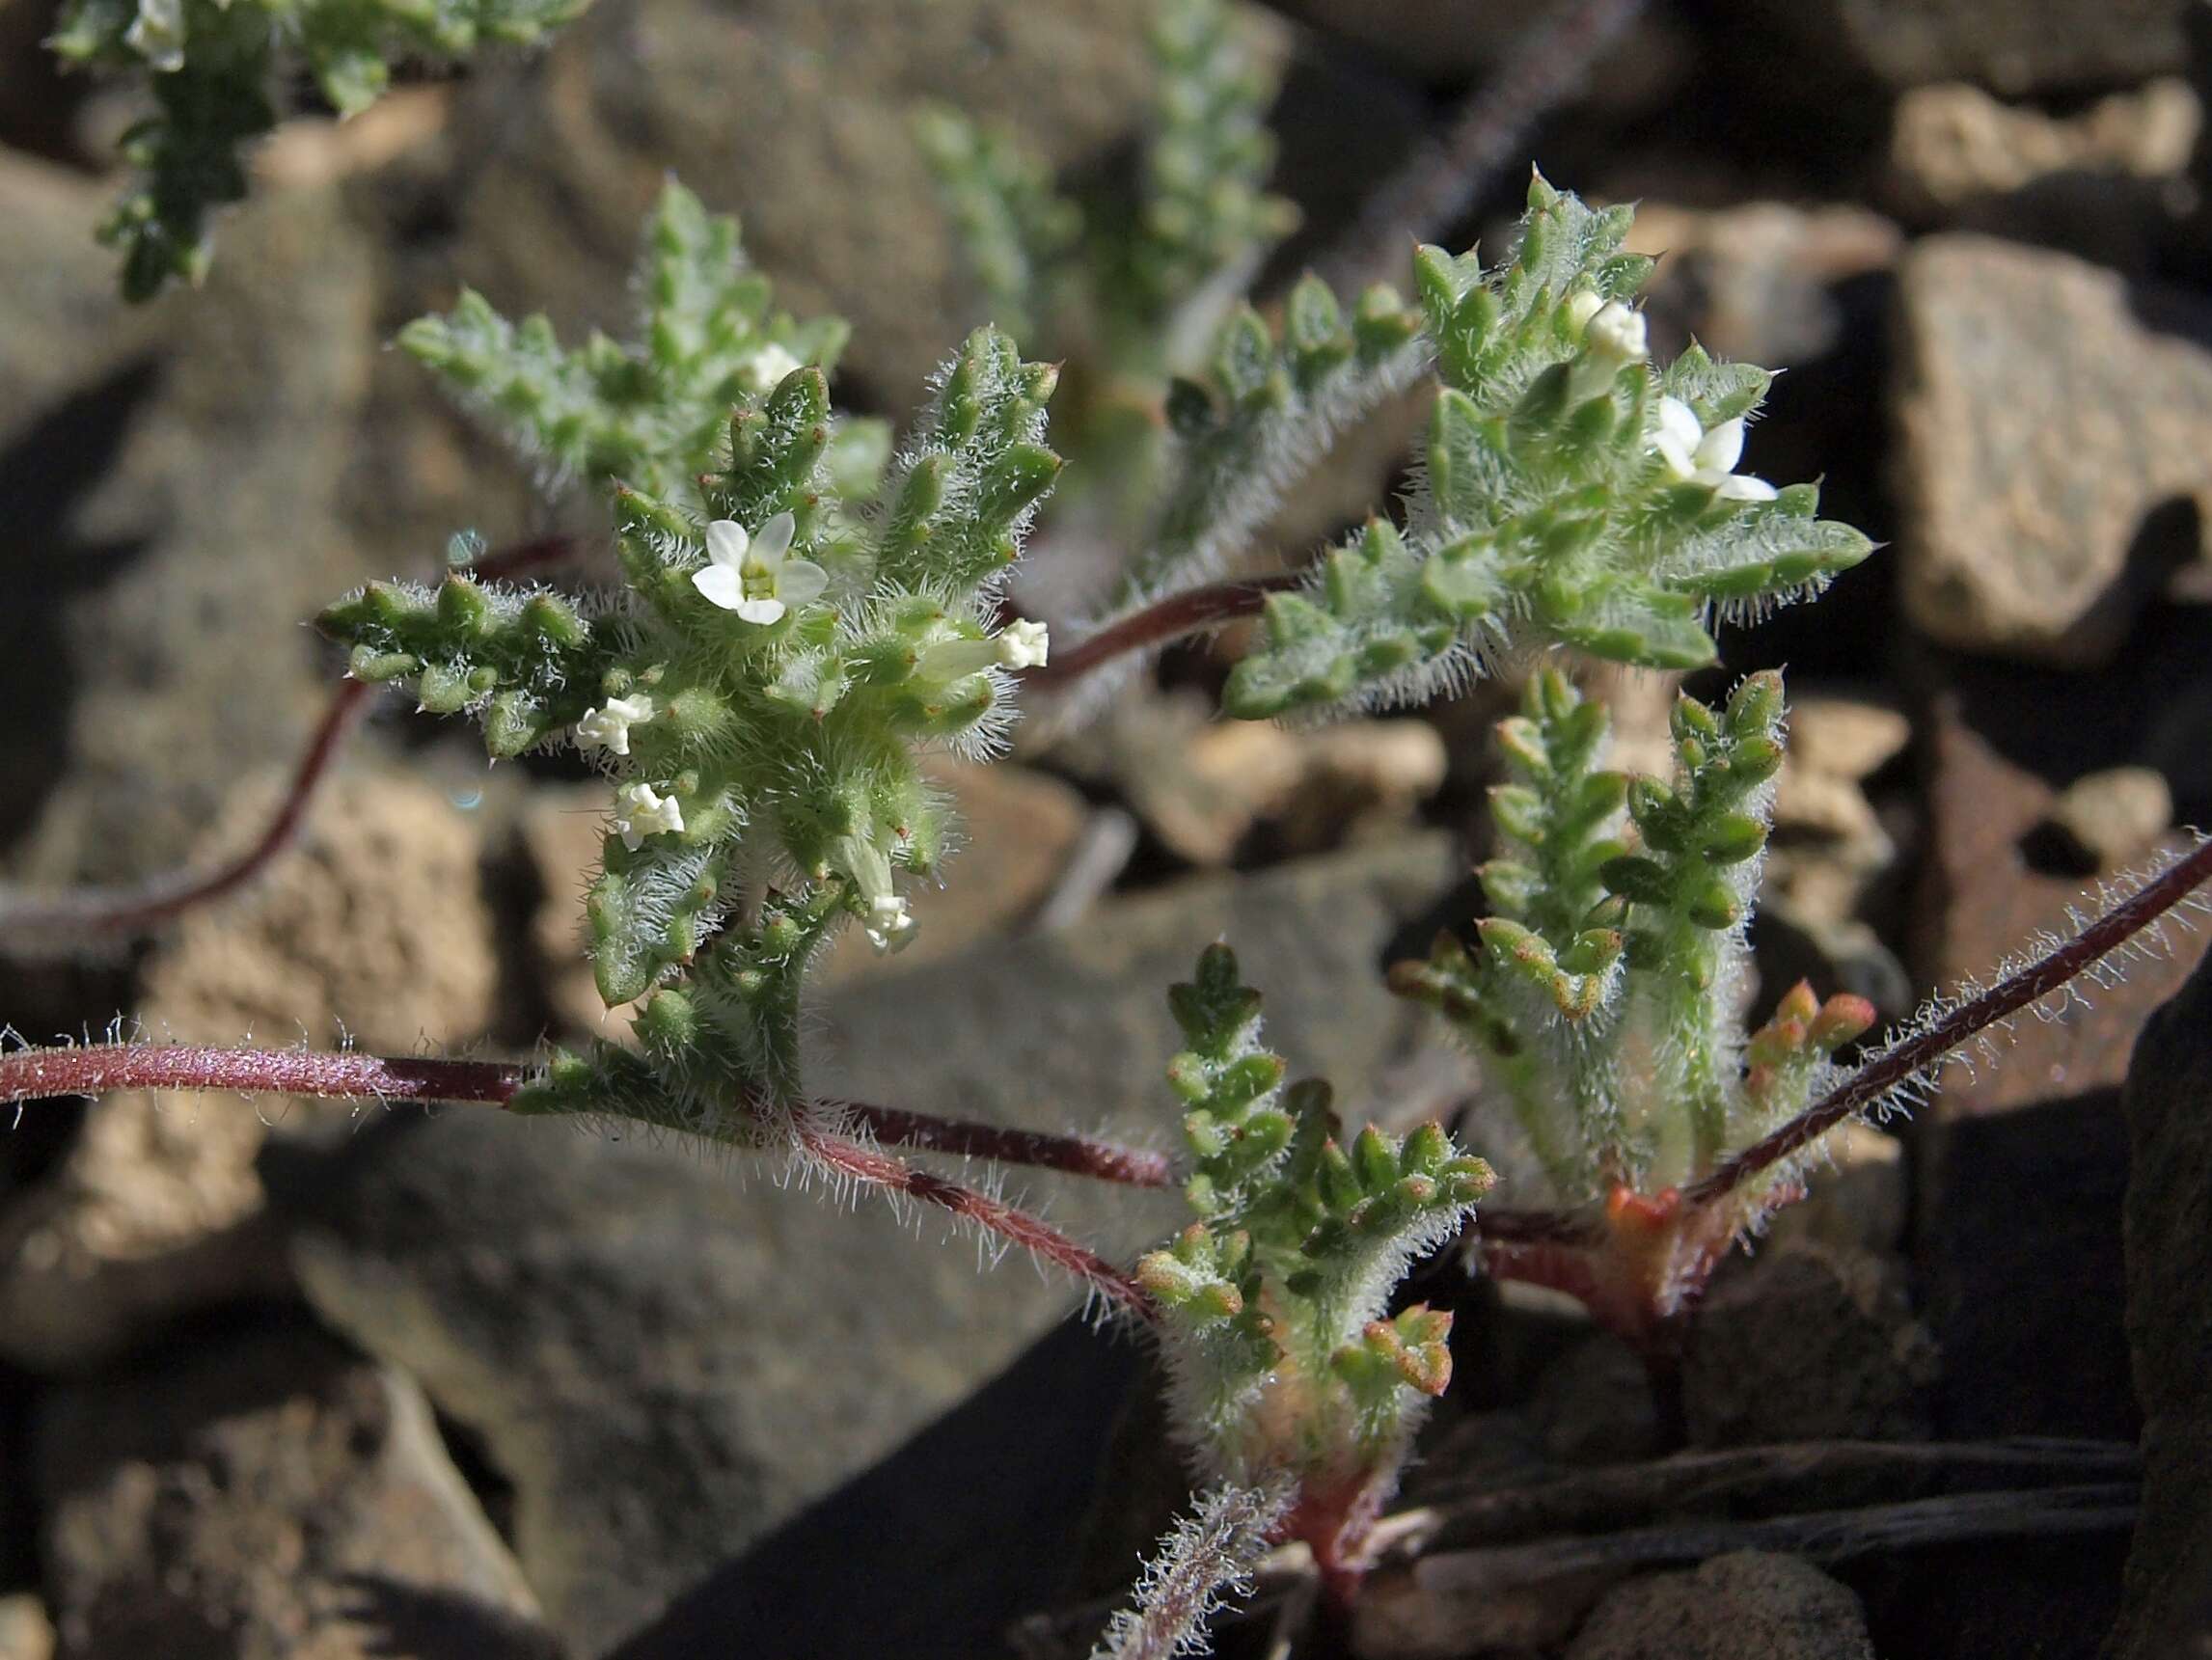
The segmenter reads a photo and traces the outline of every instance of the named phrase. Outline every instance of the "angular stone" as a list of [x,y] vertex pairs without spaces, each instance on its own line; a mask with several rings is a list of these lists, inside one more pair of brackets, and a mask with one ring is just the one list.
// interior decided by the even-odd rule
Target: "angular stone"
[[2055,802],[2049,821],[2086,874],[2114,871],[2143,857],[2173,824],[2173,799],[2163,774],[2151,768],[2129,765],[2089,774],[2070,784]]
[[2127,1327],[2136,1391],[2144,1412],[2145,1468],[2142,1513],[2126,1572],[2121,1619],[2107,1651],[2115,1660],[2163,1660],[2212,1645],[2212,966],[2200,966],[2183,990],[2150,1020],[2138,1044],[2122,1100],[2130,1141],[2130,1182],[2126,1200]]
[[[480,830],[441,792],[403,774],[353,770],[329,780],[297,839],[243,894],[187,912],[146,965],[137,1023],[154,1041],[218,1044],[355,1041],[369,1049],[405,1053],[479,1039],[491,1020],[498,971],[478,871]],[[347,1108],[204,1092],[113,1094],[93,1104],[67,1159],[0,1219],[0,1357],[44,1372],[87,1369],[190,1310],[233,1297],[269,1294],[289,1285],[281,1246],[267,1231],[256,1161],[272,1122],[346,1119]],[[271,818],[283,783],[267,776],[236,789],[195,863],[208,867],[249,842]]]
[[38,1596],[27,1592],[0,1595],[0,1660],[51,1660],[55,1650],[55,1634],[50,1618]]
[[[1071,1302],[1069,1288],[1017,1262],[979,1275],[973,1242],[945,1243],[936,1213],[905,1218],[874,1199],[849,1209],[649,1134],[594,1137],[568,1126],[455,1109],[358,1135],[328,1188],[307,1172],[287,1188],[301,1279],[317,1310],[371,1352],[408,1369],[448,1415],[473,1428],[516,1495],[516,1548],[557,1628],[580,1650],[598,1653],[796,1510],[880,1456],[1002,1365]],[[856,985],[827,999],[812,1086],[826,1094],[1034,1127],[1085,1129],[1159,1146],[1173,1117],[1161,1071],[1178,1044],[1163,994],[1216,937],[1238,945],[1247,976],[1269,995],[1270,1035],[1304,1069],[1332,1073],[1355,1117],[1421,1026],[1379,981],[1384,948],[1403,921],[1452,881],[1458,863],[1446,837],[1423,836],[1240,880],[1206,880],[1106,906],[1074,929],[979,949],[891,980]],[[1008,1192],[1049,1202],[1049,1219],[1118,1259],[1166,1233],[1180,1210],[1173,1198],[1015,1172]]]
[[[2144,319],[2139,307],[2163,301],[2132,291],[2118,276],[2073,259],[1960,234],[1922,240],[1903,264],[1899,287],[1898,477],[1905,521],[1898,553],[1905,609],[1918,628],[1940,641],[1973,650],[2072,665],[2099,663],[2114,652],[2162,572],[2139,567],[2203,550],[2202,527],[2212,523],[2212,355],[2203,346],[2212,317]],[[2169,503],[2194,502],[2196,524],[2185,533]]]
[[65,1654],[223,1654],[240,1660],[363,1660],[397,1652],[484,1655],[489,1660],[553,1660],[529,1587],[441,1445],[428,1403],[405,1377],[363,1360],[321,1333],[295,1325],[232,1337],[165,1360],[157,1369],[58,1391],[45,1403],[36,1441],[50,1593]]
[[[265,190],[224,222],[222,254],[205,286],[133,310],[113,299],[112,250],[75,251],[108,187],[93,183],[34,219],[39,238],[25,239],[13,204],[56,195],[50,179],[24,179],[12,163],[0,182],[9,249],[52,250],[53,273],[0,288],[0,371],[14,390],[0,424],[8,474],[39,483],[8,515],[21,550],[7,619],[0,622],[0,699],[14,713],[0,746],[0,842],[29,832],[13,864],[27,881],[116,880],[172,867],[197,840],[242,767],[287,762],[327,694],[330,667],[301,619],[392,557],[366,553],[347,532],[339,504],[377,340],[374,259],[330,189]],[[6,360],[19,354],[41,365],[18,382]]]
[[1567,1651],[1566,1660],[1873,1660],[1874,1652],[1857,1594],[1800,1558],[1746,1550],[1708,1561],[1693,1571],[1657,1575],[1615,1589],[1598,1606]]
[[2088,176],[2109,188],[2116,181],[2169,179],[2185,170],[2201,125],[2201,111],[2193,90],[2179,78],[2161,78],[2136,91],[2112,94],[2073,117],[2054,117],[2036,108],[2007,105],[1976,86],[1957,84],[1925,86],[1907,92],[1897,103],[1890,156],[1894,187],[1922,211],[1952,212],[1988,198],[2013,194],[2062,173]]

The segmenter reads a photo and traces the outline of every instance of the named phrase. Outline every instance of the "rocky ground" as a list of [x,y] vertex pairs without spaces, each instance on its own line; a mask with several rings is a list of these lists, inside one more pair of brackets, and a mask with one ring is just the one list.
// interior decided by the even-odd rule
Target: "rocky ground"
[[[0,1658],[1077,1654],[1185,1489],[1151,1421],[1144,1352],[1072,1320],[1067,1291],[879,1209],[851,1210],[681,1148],[482,1115],[127,1096],[33,1107],[0,1143]],[[1550,177],[1600,199],[1643,198],[1639,243],[1664,256],[1652,332],[1786,368],[1747,463],[1768,477],[1826,476],[1826,507],[1890,544],[1819,605],[1727,638],[1730,671],[1788,664],[1796,717],[1758,949],[1770,988],[1805,974],[1902,1017],[1925,990],[1987,970],[2091,886],[2212,814],[2212,7],[2199,0],[1692,0],[1652,6],[1529,143]],[[455,526],[502,542],[560,518],[381,341],[466,281],[571,333],[618,319],[635,222],[667,169],[746,220],[748,246],[789,302],[854,319],[844,397],[895,418],[969,313],[904,121],[928,96],[1011,122],[1067,169],[1111,167],[1144,73],[1133,5],[1057,0],[605,0],[547,54],[406,89],[351,125],[287,124],[205,289],[125,310],[94,239],[123,109],[44,65],[48,0],[0,0],[0,875],[38,886],[143,877],[249,841],[335,673],[298,619],[352,582],[428,567]],[[1423,1290],[1457,1306],[1458,1377],[1406,1494],[1417,1513],[1341,1641],[1362,1658],[2158,1659],[2212,1639],[2212,991],[2197,934],[1900,1123],[1855,1132],[1816,1196],[1720,1277],[1692,1335],[1677,1424],[1625,1351],[1559,1304],[1437,1267]],[[1379,1117],[1456,1110],[1480,1081],[1379,975],[1463,909],[1499,699],[1312,733],[1209,723],[1228,639],[1175,658],[1087,732],[945,778],[971,828],[913,955],[835,961],[818,1020],[823,1087],[981,1117],[1162,1140],[1167,983],[1224,935],[1267,990],[1275,1041]],[[127,1019],[159,1035],[514,1051],[601,1021],[573,937],[598,794],[557,765],[485,770],[470,740],[385,710],[356,741],[296,848],[255,887],[126,954],[0,964],[0,1020],[35,1038]],[[1267,283],[1322,255],[1380,177],[1487,76],[1539,3],[1283,1],[1285,177],[1308,221]],[[1057,1221],[1118,1254],[1157,1237],[1173,1211],[1041,1176],[1020,1185]],[[1381,449],[1349,458],[1284,538],[1310,541],[1393,482]],[[1303,1582],[1277,1564],[1223,1650],[1259,1655],[1297,1621]],[[1669,690],[1647,675],[1610,686],[1628,753],[1651,755]],[[1517,192],[1507,178],[1451,236],[1495,238]]]

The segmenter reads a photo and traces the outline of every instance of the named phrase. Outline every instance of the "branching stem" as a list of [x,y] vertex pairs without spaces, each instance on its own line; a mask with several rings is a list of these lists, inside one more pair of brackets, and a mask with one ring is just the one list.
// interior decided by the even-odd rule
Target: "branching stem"
[[1240,618],[1259,614],[1270,594],[1298,586],[1307,579],[1301,571],[1200,585],[1163,598],[1113,621],[1072,647],[1055,653],[1050,664],[1024,672],[1025,685],[1054,691],[1123,656],[1158,647]]
[[819,1128],[802,1126],[798,1133],[803,1152],[832,1174],[888,1190],[938,1207],[1013,1241],[1043,1262],[1061,1268],[1149,1322],[1160,1319],[1151,1298],[1130,1274],[1033,1215],[994,1197],[915,1167],[894,1156]]
[[1175,1181],[1174,1162],[1167,1155],[1077,1135],[1043,1132],[1003,1126],[939,1118],[901,1109],[839,1101],[822,1103],[868,1129],[881,1142],[918,1151],[945,1153],[1069,1173],[1132,1186],[1163,1188]]
[[362,1053],[208,1048],[151,1044],[114,1044],[19,1049],[0,1055],[0,1106],[51,1097],[91,1096],[124,1089],[222,1090],[247,1094],[285,1094],[328,1099],[424,1100],[506,1104],[529,1074],[525,1067],[503,1063],[431,1057],[383,1057]]

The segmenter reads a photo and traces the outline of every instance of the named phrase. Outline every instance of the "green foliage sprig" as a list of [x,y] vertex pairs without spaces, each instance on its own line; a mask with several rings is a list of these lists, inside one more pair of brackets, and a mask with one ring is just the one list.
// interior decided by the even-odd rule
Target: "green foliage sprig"
[[1856,530],[1817,518],[1816,486],[1775,487],[1734,472],[1746,420],[1755,413],[1770,376],[1755,367],[1716,363],[1695,346],[1662,370],[1648,363],[1643,319],[1628,304],[1651,273],[1651,260],[1621,251],[1633,212],[1627,207],[1593,210],[1536,177],[1512,260],[1487,271],[1475,256],[1420,249],[1414,281],[1440,383],[1422,471],[1402,529],[1378,520],[1324,558],[1305,591],[1271,599],[1260,646],[1235,670],[1224,698],[1230,713],[1253,719],[1302,709],[1416,703],[1454,687],[1511,649],[1564,643],[1614,661],[1662,667],[1697,667],[1714,660],[1709,619],[1810,595],[1871,550]]
[[919,772],[924,748],[991,752],[1012,717],[1010,671],[1043,661],[1049,643],[1039,624],[998,625],[997,596],[1061,461],[1043,440],[1055,369],[1024,360],[1004,334],[980,329],[942,369],[930,406],[889,472],[837,466],[839,432],[823,366],[843,329],[770,316],[765,287],[736,264],[736,231],[671,184],[648,229],[642,339],[564,352],[540,321],[513,328],[479,301],[409,331],[410,348],[490,410],[523,451],[585,476],[623,471],[659,488],[609,481],[623,589],[587,606],[454,573],[438,588],[374,584],[335,604],[318,619],[364,679],[412,681],[425,709],[478,716],[494,756],[569,743],[603,766],[616,785],[614,811],[587,906],[598,989],[611,1006],[644,999],[634,1027],[642,1054],[606,1045],[560,1058],[516,1102],[522,1109],[625,1113],[701,1133],[745,1139],[800,1100],[797,1007],[806,967],[839,924],[857,919],[881,949],[896,948],[915,929],[901,877],[932,877],[947,850],[950,809]]
[[1170,1006],[1189,1047],[1172,1061],[1168,1077],[1185,1105],[1183,1131],[1191,1165],[1185,1195],[1197,1217],[1170,1246],[1141,1259],[1136,1276],[1164,1310],[1176,1425],[1213,1475],[1246,1487],[1292,1475],[1302,1490],[1348,1506],[1371,1501],[1373,1484],[1390,1481],[1426,1404],[1450,1379],[1449,1315],[1417,1306],[1386,1319],[1386,1302],[1411,1259],[1453,1236],[1492,1182],[1488,1165],[1460,1152],[1434,1123],[1399,1137],[1371,1126],[1347,1138],[1324,1082],[1285,1083],[1285,1062],[1260,1043],[1260,994],[1243,983],[1233,952],[1217,944],[1201,956],[1193,982],[1173,988]]
[[155,112],[124,134],[123,155],[142,175],[106,221],[100,236],[123,251],[122,286],[126,298],[148,300],[171,281],[201,282],[211,260],[211,210],[242,200],[248,191],[245,147],[276,125],[282,106],[277,88],[295,64],[305,67],[322,96],[341,117],[360,113],[384,94],[394,64],[403,59],[462,60],[488,43],[533,44],[583,13],[590,0],[68,0],[49,43],[66,65],[142,79]]

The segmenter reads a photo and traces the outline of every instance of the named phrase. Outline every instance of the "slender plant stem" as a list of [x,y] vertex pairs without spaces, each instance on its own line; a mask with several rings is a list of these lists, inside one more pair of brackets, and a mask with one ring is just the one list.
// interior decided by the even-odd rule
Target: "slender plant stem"
[[[371,685],[347,679],[338,687],[313,733],[271,820],[249,849],[209,872],[167,872],[144,883],[118,888],[82,888],[47,895],[0,896],[0,952],[51,943],[67,948],[90,939],[145,935],[162,926],[186,910],[224,897],[252,881],[294,842],[321,782],[368,710]],[[496,580],[507,578],[572,553],[573,538],[554,534],[495,552],[477,563],[476,574]]]
[[1581,90],[1594,61],[1642,9],[1642,0],[1564,0],[1517,37],[1509,50],[1440,134],[1420,149],[1370,197],[1357,220],[1317,263],[1320,273],[1341,293],[1389,274],[1376,264],[1380,258],[1403,259],[1406,239],[1433,240],[1475,209],[1503,170],[1526,158],[1528,132],[1546,113]]
[[2207,840],[2146,882],[2136,893],[2025,967],[1932,1020],[1925,1028],[1861,1068],[1834,1091],[1787,1125],[1729,1159],[1684,1192],[1684,1202],[1693,1207],[1714,1203],[1746,1180],[1794,1154],[1989,1028],[2066,985],[2212,879],[2212,840]]
[[1115,620],[1070,648],[1055,653],[1050,664],[1024,671],[1023,679],[1029,686],[1050,690],[1061,688],[1124,656],[1162,645],[1260,612],[1270,594],[1297,586],[1305,581],[1304,572],[1291,572],[1198,586],[1168,596]]
[[944,1210],[1019,1244],[1039,1260],[1061,1268],[1151,1323],[1160,1318],[1151,1298],[1129,1273],[1033,1215],[994,1197],[908,1164],[905,1160],[844,1136],[804,1124],[798,1133],[803,1152],[833,1174],[889,1190]]
[[906,1110],[833,1100],[823,1104],[868,1130],[878,1141],[917,1151],[946,1153],[1032,1167],[1051,1169],[1128,1185],[1156,1188],[1171,1184],[1175,1178],[1174,1161],[1163,1153],[1126,1147],[1087,1137],[934,1117]]
[[434,1057],[383,1057],[361,1053],[205,1048],[179,1045],[116,1044],[19,1049],[0,1054],[0,1105],[51,1097],[95,1095],[123,1089],[209,1089],[250,1094],[284,1094],[331,1099],[398,1099],[506,1104],[528,1075],[528,1069],[512,1064]]

